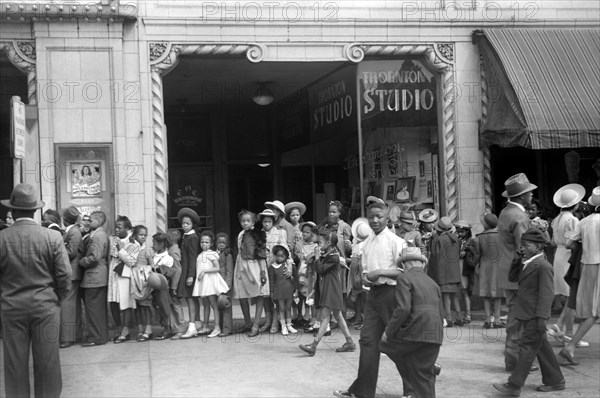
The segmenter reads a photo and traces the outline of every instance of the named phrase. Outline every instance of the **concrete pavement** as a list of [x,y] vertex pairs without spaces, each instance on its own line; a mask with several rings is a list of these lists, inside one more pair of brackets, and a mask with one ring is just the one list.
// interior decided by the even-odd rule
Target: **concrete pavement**
[[[63,397],[299,397],[331,397],[333,389],[346,389],[355,378],[358,366],[359,350],[352,353],[336,353],[335,349],[345,341],[339,332],[323,340],[315,357],[309,357],[298,349],[298,344],[312,342],[312,335],[301,334],[288,336],[263,334],[251,339],[240,333],[224,338],[209,339],[205,337],[176,341],[152,341],[141,343],[132,341],[117,345],[110,343],[104,346],[86,348],[75,346],[61,350],[63,378]],[[493,382],[505,382],[508,376],[503,365],[504,329],[482,329],[481,315],[472,324],[461,328],[448,328],[438,361],[443,367],[436,384],[437,397],[498,397],[492,386]],[[542,383],[540,371],[530,374],[521,397],[598,397],[600,393],[600,325],[596,324],[584,339],[590,342],[590,347],[578,349],[576,355],[581,365],[562,368],[568,386],[565,391],[549,393],[535,392],[535,386]],[[402,393],[401,380],[392,361],[382,355],[377,397],[400,397]],[[551,338],[556,354],[561,347]],[[0,397],[5,397],[4,388],[0,386]],[[357,341],[359,331],[351,330]],[[3,372],[0,379],[4,385]],[[3,358],[0,364],[2,373]]]

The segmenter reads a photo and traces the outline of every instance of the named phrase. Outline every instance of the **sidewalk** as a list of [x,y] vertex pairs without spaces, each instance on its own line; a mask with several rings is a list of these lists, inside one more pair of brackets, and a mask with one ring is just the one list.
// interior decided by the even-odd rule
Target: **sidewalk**
[[[209,339],[205,337],[176,341],[152,341],[141,343],[132,341],[117,345],[110,343],[104,346],[88,348],[76,346],[61,350],[63,377],[63,397],[328,397],[332,397],[332,390],[347,388],[357,375],[359,351],[351,353],[336,353],[335,349],[345,341],[338,329],[333,334],[323,340],[315,357],[309,357],[298,349],[298,344],[311,342],[313,337],[304,334],[284,336],[263,334],[251,339],[240,333],[224,338]],[[437,397],[497,397],[491,383],[505,381],[508,376],[503,366],[504,329],[482,329],[482,317],[478,317],[469,327],[445,329],[445,338],[438,361],[443,367],[436,386]],[[541,384],[541,375],[539,371],[530,375],[521,397],[598,397],[600,389],[600,325],[596,324],[584,339],[590,342],[590,347],[578,349],[576,355],[581,364],[573,367],[561,367],[567,383],[567,390],[554,393],[542,393],[534,391],[536,385]],[[402,393],[401,380],[392,361],[382,355],[377,397],[400,397]],[[551,337],[550,341],[557,353],[560,347]],[[3,357],[0,349],[0,371],[3,371]],[[353,335],[358,341],[358,331],[351,329]],[[0,398],[5,396],[4,389],[0,386]],[[4,384],[3,372],[0,376],[0,385]]]

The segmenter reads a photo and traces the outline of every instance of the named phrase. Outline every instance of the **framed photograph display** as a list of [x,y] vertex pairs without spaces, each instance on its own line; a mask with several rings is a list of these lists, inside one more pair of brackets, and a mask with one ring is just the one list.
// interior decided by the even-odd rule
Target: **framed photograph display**
[[415,177],[408,177],[404,178],[397,179],[395,189],[395,196],[394,201],[400,203],[404,203],[412,201],[414,196]]
[[384,183],[383,194],[382,192],[382,197],[385,201],[389,201],[392,202],[395,200],[396,188],[396,181],[391,180],[393,181],[388,181]]

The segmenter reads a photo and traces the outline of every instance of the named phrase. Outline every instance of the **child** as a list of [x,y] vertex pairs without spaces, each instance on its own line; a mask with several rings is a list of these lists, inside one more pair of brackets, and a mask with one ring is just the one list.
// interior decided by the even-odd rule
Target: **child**
[[[261,222],[266,236],[267,259],[267,267],[273,263],[273,255],[272,250],[275,245],[283,245],[288,251],[289,249],[287,243],[287,234],[285,230],[276,228],[274,226],[277,215],[270,209],[266,209],[259,213],[259,218]],[[277,333],[279,330],[277,319],[274,306],[269,295],[269,297],[264,297],[264,304],[266,315],[266,323],[258,330],[262,332],[270,329],[271,334]],[[286,277],[292,276],[292,269],[291,260],[287,260],[285,269]],[[269,282],[266,283],[270,286]]]
[[[132,270],[132,294],[136,301],[135,315],[138,323],[138,329],[137,342],[143,342],[153,338],[152,329],[152,290],[147,284],[147,279],[149,274],[152,270],[151,264],[148,263],[147,256],[147,252],[145,243],[147,235],[147,230],[143,225],[138,225],[133,228],[132,240],[139,245],[139,251],[135,267]],[[123,339],[117,339],[114,343],[120,343],[124,341]]]
[[460,252],[460,243],[453,230],[453,226],[449,217],[442,217],[435,225],[436,233],[432,236],[431,245],[431,251],[429,260],[428,275],[439,285],[441,290],[446,317],[444,325],[451,328],[453,325],[462,326],[463,322],[459,319],[452,321],[451,300],[454,306],[456,312],[460,317],[460,304],[456,295],[459,291],[461,278],[459,262]]
[[[311,275],[311,269],[307,264],[313,262],[319,255],[318,245],[313,240],[313,231],[316,226],[313,222],[305,222],[301,224],[302,241],[295,246],[296,255],[299,260],[297,288],[299,301],[297,308],[298,312],[297,325],[302,326],[307,326],[310,321],[311,306],[306,304],[306,300],[310,290]],[[302,311],[303,305],[305,309],[303,317]]]
[[195,323],[198,315],[199,319],[199,299],[192,296],[192,293],[196,276],[196,263],[200,250],[200,244],[196,229],[200,221],[199,217],[195,211],[189,208],[183,208],[178,211],[177,216],[181,224],[183,232],[181,267],[182,267],[182,273],[178,287],[178,296],[186,299],[188,305],[189,321],[188,329],[181,337],[181,339],[187,339],[197,337],[198,333]]
[[465,316],[462,321],[467,326],[471,321],[471,302],[470,298],[473,292],[474,274],[474,266],[472,260],[473,248],[472,250],[473,241],[470,224],[463,220],[459,220],[453,225],[455,226],[460,243],[460,253],[459,264],[461,272],[461,291],[465,304]]
[[[159,232],[154,235],[152,248],[153,252],[152,264],[155,271],[165,277],[170,290],[175,290],[179,281],[181,272],[179,261],[176,266],[173,257],[169,255],[168,250],[170,242],[167,234]],[[156,340],[164,340],[172,336],[173,330],[177,330],[178,325],[173,326],[171,313],[172,303],[171,296],[166,288],[165,290],[155,290],[152,292],[154,308],[160,317],[160,322],[163,327],[163,332],[155,337]]]
[[361,260],[363,252],[364,242],[372,233],[371,229],[366,218],[357,218],[352,225],[352,234],[354,238],[352,249],[350,267],[351,295],[350,298],[355,304],[355,315],[347,321],[348,326],[355,325],[357,330],[362,330],[363,315],[368,288],[363,287],[363,281],[362,274],[363,272]]
[[180,281],[182,277],[181,258],[181,253],[178,242],[181,240],[181,233],[176,229],[170,229],[166,232],[169,242],[168,254],[174,259],[173,266],[174,272],[169,283],[169,291],[171,311],[170,323],[171,329],[174,333],[170,340],[176,340],[181,338],[187,327],[182,304],[177,292]]
[[[257,336],[259,332],[259,324],[263,308],[263,298],[265,294],[269,294],[269,287],[266,283],[267,279],[266,270],[266,235],[261,229],[254,226],[257,220],[255,214],[247,210],[241,210],[238,216],[242,229],[237,238],[238,252],[234,269],[233,288],[233,297],[240,300],[240,305],[245,321],[245,326],[244,330],[248,330],[248,336],[251,337]],[[249,299],[256,298],[256,310],[253,324],[250,318]]]
[[321,319],[320,328],[314,341],[308,345],[299,345],[299,348],[311,356],[315,355],[319,343],[326,331],[331,317],[332,312],[338,322],[340,329],[346,338],[346,342],[339,348],[335,352],[351,352],[355,350],[356,346],[353,341],[342,313],[343,301],[342,285],[340,277],[340,255],[337,249],[337,234],[332,231],[320,231],[318,239],[320,250],[320,256],[313,264],[318,275],[315,288],[315,303],[317,307],[321,309]]
[[[434,224],[438,219],[438,213],[433,209],[428,208],[421,211],[418,216],[420,223],[419,230],[423,244],[422,254],[429,258],[430,253],[431,249],[431,242],[434,232]],[[425,271],[426,273],[429,267],[426,264]]]
[[417,229],[417,220],[413,211],[402,211],[399,218],[400,223],[401,224],[397,225],[396,232],[397,235],[404,239],[409,247],[417,247],[421,250],[423,250],[424,246],[422,239],[421,234]]
[[294,280],[293,276],[286,276],[286,263],[289,258],[289,251],[283,245],[274,245],[272,252],[274,260],[269,266],[268,270],[270,285],[271,296],[273,301],[277,303],[282,335],[294,334],[298,332],[293,327],[291,321],[291,309],[294,290]]
[[217,306],[217,298],[219,294],[226,293],[229,289],[227,285],[220,274],[219,257],[218,253],[212,250],[213,242],[213,234],[209,231],[203,231],[200,236],[200,246],[202,251],[198,257],[196,266],[197,276],[192,294],[193,297],[199,296],[208,300],[210,307],[205,305],[204,312],[204,325],[203,329],[207,328],[209,322],[210,308],[212,308],[214,314],[215,326],[214,330],[207,336],[210,338],[216,337],[221,333],[219,312]]
[[[219,265],[220,269],[219,272],[221,276],[225,281],[228,287],[227,295],[231,295],[233,272],[233,259],[229,245],[229,238],[227,234],[223,233],[218,233],[216,236],[217,248],[217,252],[219,256]],[[225,337],[231,335],[233,319],[232,316],[232,307],[230,306],[222,310],[220,308],[221,332],[220,337]]]

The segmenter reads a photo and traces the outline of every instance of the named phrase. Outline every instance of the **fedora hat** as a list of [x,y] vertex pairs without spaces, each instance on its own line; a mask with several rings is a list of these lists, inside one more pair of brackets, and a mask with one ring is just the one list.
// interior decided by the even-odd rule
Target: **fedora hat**
[[284,250],[285,254],[286,254],[286,258],[289,258],[290,254],[289,255],[289,251],[285,246],[279,245],[275,245],[271,251],[273,254],[277,251],[282,250],[280,249]]
[[224,310],[231,307],[231,300],[228,294],[221,293],[218,298],[217,305],[220,310]]
[[417,219],[413,211],[403,211],[400,213],[399,220],[402,222],[408,223],[412,225],[412,224],[416,223]]
[[427,257],[422,254],[420,248],[416,247],[405,247],[401,252],[400,256],[399,261],[403,262],[406,261],[420,261],[425,264],[428,262]]
[[351,228],[353,236],[360,240],[365,240],[372,232],[372,230],[368,223],[368,219],[364,217],[360,217],[355,220],[352,224]]
[[486,213],[480,216],[480,218],[481,224],[487,229],[492,229],[496,227],[498,222],[498,219],[496,215],[492,213]]
[[277,200],[273,201],[268,201],[264,203],[265,207],[270,208],[275,208],[281,211],[281,213],[285,213],[286,210],[284,205],[281,201]]
[[44,202],[38,199],[37,190],[30,184],[26,183],[22,183],[15,186],[11,194],[10,199],[1,200],[0,203],[4,206],[12,209],[23,210],[35,210],[46,205]]
[[450,218],[446,216],[440,218],[435,225],[435,228],[440,231],[449,231],[452,229],[453,225]]
[[305,214],[306,210],[306,206],[302,203],[297,201],[296,201],[285,204],[284,208],[286,214],[290,212],[291,210],[295,208],[299,209],[300,213],[301,216]]
[[430,223],[434,222],[438,219],[439,215],[434,209],[429,208],[423,210],[419,213],[418,218],[421,222]]
[[277,220],[278,216],[272,209],[266,209],[259,213],[258,216],[259,220],[263,221],[262,220],[262,218],[266,216],[271,217],[275,220],[273,221]]
[[560,208],[567,208],[575,205],[580,202],[585,195],[585,189],[582,185],[573,183],[564,186],[557,190],[553,197],[553,201],[556,206]]
[[64,221],[70,224],[76,224],[79,218],[80,213],[78,209],[74,206],[69,206],[63,210],[63,214],[62,217]]
[[519,173],[512,176],[505,181],[505,190],[502,194],[503,197],[508,198],[512,198],[537,189],[537,186],[529,182],[527,176],[523,173]]
[[547,244],[548,242],[543,232],[537,228],[533,227],[532,227],[525,231],[521,237],[521,241],[527,241]]
[[589,197],[588,202],[591,206],[595,207],[600,206],[600,186],[597,187],[592,190],[592,195]]
[[196,225],[200,224],[200,219],[198,215],[194,210],[190,208],[184,207],[179,210],[177,214],[177,217],[181,223],[183,217],[189,217],[192,221]]
[[168,283],[166,277],[161,274],[154,272],[150,272],[147,278],[147,285],[153,289],[156,290],[167,290],[168,286]]
[[471,226],[467,221],[463,220],[459,220],[455,222],[454,225],[456,228],[467,229],[471,229]]

